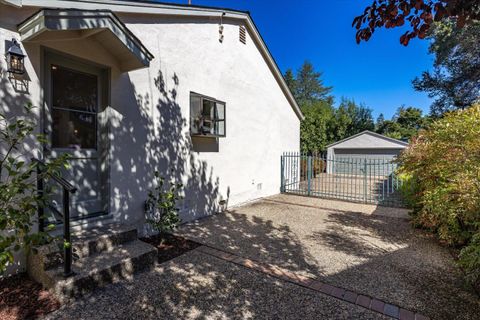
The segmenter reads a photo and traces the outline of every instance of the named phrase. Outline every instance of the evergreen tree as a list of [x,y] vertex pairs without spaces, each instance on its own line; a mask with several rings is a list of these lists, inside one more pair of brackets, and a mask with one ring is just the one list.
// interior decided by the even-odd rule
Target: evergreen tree
[[328,101],[333,103],[333,98],[330,94],[333,88],[325,86],[322,79],[322,73],[315,70],[313,65],[309,61],[305,61],[301,68],[297,72],[295,79],[294,91],[294,95],[296,99],[300,106],[304,106],[321,100]]
[[295,98],[296,92],[296,80],[292,70],[291,69],[287,69],[284,75],[284,79],[287,85],[294,96]]
[[326,101],[318,101],[304,107],[305,120],[302,121],[301,126],[301,152],[307,152],[318,153],[324,151],[326,146],[330,143],[329,134],[330,125],[333,113],[333,107]]
[[429,38],[432,40],[429,50],[435,56],[433,72],[424,72],[421,76],[413,81],[414,88],[419,91],[426,92],[432,98],[436,98],[431,107],[431,112],[432,116],[442,116],[445,112],[460,109],[465,109],[480,100],[480,20],[466,27],[462,28],[458,28],[455,21],[451,20],[436,24]]
[[321,72],[315,71],[313,66],[310,62],[305,62],[295,76],[290,68],[284,74],[285,80],[301,109],[305,117],[301,124],[301,148],[302,152],[321,152],[329,142],[329,127],[334,108],[333,105],[333,97],[328,96],[332,89],[331,87],[325,87],[321,78]]
[[382,114],[381,112],[377,118],[375,126],[375,131],[378,132],[379,132],[379,128],[382,128],[385,120],[383,113]]
[[341,102],[337,110],[336,108],[333,126],[334,130],[334,134],[333,136],[335,142],[366,130],[374,130],[375,126],[371,109],[362,104],[357,105],[353,99],[342,98]]

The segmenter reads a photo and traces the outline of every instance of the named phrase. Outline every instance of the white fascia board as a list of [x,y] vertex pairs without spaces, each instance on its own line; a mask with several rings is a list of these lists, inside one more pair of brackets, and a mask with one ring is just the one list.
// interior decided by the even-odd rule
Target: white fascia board
[[0,0],[0,4],[1,3],[12,6],[17,7],[21,7],[22,5],[22,0]]
[[21,2],[23,6],[46,8],[97,10],[110,10],[114,12],[167,15],[174,16],[219,17],[225,13],[224,17],[244,21],[247,26],[273,74],[298,118],[303,121],[304,117],[301,111],[285,81],[282,74],[267,47],[253,21],[248,13],[219,8],[215,8],[188,6],[182,6],[171,4],[114,0],[80,0],[76,1],[68,0],[45,0],[41,1],[35,0],[16,0]]
[[[409,144],[406,142],[397,139],[391,138],[386,136],[369,130],[366,130],[351,136],[338,141],[326,146],[326,148],[330,148],[342,143],[356,138],[363,135],[369,135],[395,143],[399,145],[401,147],[399,148],[404,147],[406,148]],[[397,147],[392,147],[395,148]]]

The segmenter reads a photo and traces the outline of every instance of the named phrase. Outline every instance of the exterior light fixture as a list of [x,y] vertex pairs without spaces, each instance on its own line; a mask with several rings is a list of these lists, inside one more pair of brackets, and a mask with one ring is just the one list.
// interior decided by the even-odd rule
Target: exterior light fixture
[[25,56],[19,44],[16,39],[12,39],[12,43],[7,52],[6,53],[7,67],[7,71],[12,74],[24,74],[25,72],[24,60]]

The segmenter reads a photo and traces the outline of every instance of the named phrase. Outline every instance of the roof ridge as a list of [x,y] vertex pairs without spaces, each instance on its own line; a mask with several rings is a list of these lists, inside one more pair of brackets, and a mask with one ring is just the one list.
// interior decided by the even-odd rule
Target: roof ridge
[[390,141],[401,144],[407,147],[408,143],[408,142],[393,138],[387,136],[370,130],[365,130],[358,133],[338,141],[333,143],[326,146],[326,148],[329,148],[336,145],[347,141],[357,137],[364,134],[370,134],[377,137]]

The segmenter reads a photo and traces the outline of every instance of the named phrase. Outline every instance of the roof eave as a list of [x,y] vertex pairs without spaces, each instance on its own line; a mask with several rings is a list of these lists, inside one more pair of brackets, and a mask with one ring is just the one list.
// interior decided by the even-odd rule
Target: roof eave
[[397,139],[391,138],[381,134],[368,130],[364,130],[364,131],[338,141],[326,146],[326,148],[329,148],[339,144],[355,138],[364,134],[370,134],[374,136],[394,142],[404,146],[410,145],[406,142]]
[[286,83],[280,70],[259,32],[249,12],[223,8],[218,8],[203,6],[197,6],[174,4],[169,4],[160,2],[146,1],[110,0],[52,0],[39,2],[38,0],[0,0],[1,1],[20,3],[18,6],[68,8],[72,8],[72,3],[75,3],[75,8],[89,10],[109,9],[115,12],[124,12],[148,14],[162,14],[177,15],[212,16],[212,14],[220,14],[227,13],[229,18],[245,20],[247,26],[252,33],[256,43],[261,48],[261,52],[275,77],[288,101],[299,120],[303,120],[305,118]]

